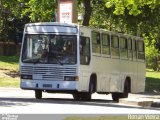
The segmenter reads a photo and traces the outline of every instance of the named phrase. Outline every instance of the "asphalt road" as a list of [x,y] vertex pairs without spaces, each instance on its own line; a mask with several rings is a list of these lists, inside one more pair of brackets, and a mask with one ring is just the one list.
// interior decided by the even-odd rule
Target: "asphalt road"
[[130,105],[126,105],[114,102],[112,100],[110,95],[103,95],[93,94],[93,98],[90,102],[84,101],[79,101],[73,100],[72,95],[66,94],[53,94],[43,93],[43,99],[39,100],[35,99],[34,96],[34,91],[23,90],[19,89],[11,88],[0,88],[0,114],[160,114],[160,109],[158,108],[146,108]]

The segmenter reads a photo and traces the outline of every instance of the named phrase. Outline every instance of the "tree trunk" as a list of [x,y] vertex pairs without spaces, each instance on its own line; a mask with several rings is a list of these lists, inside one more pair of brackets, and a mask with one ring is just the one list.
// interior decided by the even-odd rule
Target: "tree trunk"
[[85,26],[89,26],[89,23],[92,11],[91,2],[91,0],[85,0],[83,1],[84,3],[85,12],[84,16],[83,25]]

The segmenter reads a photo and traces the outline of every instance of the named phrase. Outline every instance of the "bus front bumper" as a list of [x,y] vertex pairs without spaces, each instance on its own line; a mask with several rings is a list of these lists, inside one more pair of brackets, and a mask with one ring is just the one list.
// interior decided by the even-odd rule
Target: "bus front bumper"
[[23,89],[27,89],[34,90],[38,89],[45,90],[78,90],[78,81],[49,81],[43,80],[45,81],[39,80],[21,80],[20,88],[21,87]]

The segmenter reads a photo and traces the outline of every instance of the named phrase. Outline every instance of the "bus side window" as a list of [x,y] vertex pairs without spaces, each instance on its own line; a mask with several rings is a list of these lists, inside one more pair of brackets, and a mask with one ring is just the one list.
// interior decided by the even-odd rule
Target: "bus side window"
[[119,48],[119,40],[118,36],[113,35],[111,38],[111,44],[112,50],[111,48],[112,57],[120,58],[118,57],[120,57]]
[[89,37],[85,37],[81,36],[80,39],[80,64],[85,65],[89,65],[90,61],[90,38]]
[[136,60],[137,58],[137,41],[135,40],[133,40],[133,45],[132,43],[133,47],[133,60]]
[[127,44],[127,39],[124,37],[120,37],[120,46],[121,58],[126,58],[124,59],[128,58]]
[[100,33],[93,31],[92,31],[91,35],[92,33],[92,49],[93,53],[95,53],[100,54],[101,52],[101,46],[100,37]]
[[133,57],[132,48],[132,39],[130,37],[128,40],[128,56],[131,61]]
[[144,42],[142,41],[137,41],[138,49],[138,59],[143,60],[145,60],[144,45]]
[[101,37],[102,41],[102,54],[106,55],[110,55],[110,35],[108,34],[103,34],[103,32]]

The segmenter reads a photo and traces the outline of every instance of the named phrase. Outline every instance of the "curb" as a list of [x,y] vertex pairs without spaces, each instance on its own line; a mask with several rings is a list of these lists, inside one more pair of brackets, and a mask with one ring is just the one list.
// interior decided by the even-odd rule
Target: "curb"
[[160,108],[160,102],[156,102],[149,100],[137,99],[139,100],[133,99],[129,99],[125,98],[123,99],[119,99],[119,103],[130,105],[134,105],[146,108],[153,107]]

